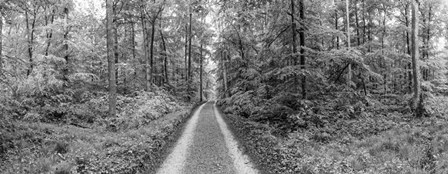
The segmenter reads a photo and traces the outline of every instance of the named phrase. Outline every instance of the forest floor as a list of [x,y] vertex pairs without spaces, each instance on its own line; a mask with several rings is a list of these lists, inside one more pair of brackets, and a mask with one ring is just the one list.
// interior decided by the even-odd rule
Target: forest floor
[[[52,120],[55,114],[48,114],[50,109],[43,109],[39,107],[35,107],[20,119],[4,117],[0,120],[0,173],[133,173],[149,171],[154,171],[163,161],[163,155],[170,141],[176,140],[175,133],[182,124],[189,119],[191,106],[183,103],[162,92],[151,93],[145,92],[139,92],[130,96],[119,96],[118,104],[119,108],[117,118],[108,118],[94,113],[107,112],[107,96],[94,97],[88,101],[77,105],[85,108],[75,111],[72,103],[70,111],[64,111],[64,117]],[[89,120],[86,114],[72,114],[75,112],[92,113],[94,120]],[[96,108],[91,111],[87,108]]]
[[[409,173],[413,174],[432,173],[440,174],[448,173],[448,107],[448,97],[444,96],[433,97],[427,104],[428,108],[432,113],[428,117],[416,118],[410,113],[400,110],[398,106],[388,105],[377,105],[359,110],[355,108],[355,112],[333,110],[326,115],[312,115],[313,120],[300,120],[308,127],[285,131],[282,127],[272,124],[264,124],[233,114],[223,114],[226,121],[243,147],[243,151],[250,155],[257,167],[264,173],[370,173]],[[305,118],[307,116],[301,115],[297,117]]]

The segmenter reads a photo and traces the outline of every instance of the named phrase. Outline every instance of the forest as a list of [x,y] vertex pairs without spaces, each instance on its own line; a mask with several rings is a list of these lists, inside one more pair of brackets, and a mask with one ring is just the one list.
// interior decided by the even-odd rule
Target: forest
[[215,101],[244,152],[248,154],[262,173],[420,173],[442,174],[448,172],[448,2],[443,0],[163,0],[0,0],[0,173],[153,173],[163,161],[164,154],[177,139],[179,132],[197,107],[208,101]]

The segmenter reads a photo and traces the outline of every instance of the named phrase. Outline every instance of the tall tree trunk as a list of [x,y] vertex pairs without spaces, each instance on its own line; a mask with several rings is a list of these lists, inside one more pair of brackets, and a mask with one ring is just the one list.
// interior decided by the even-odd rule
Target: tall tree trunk
[[[349,23],[350,25],[349,14],[349,0],[346,0],[346,24],[347,40],[347,46],[349,50],[351,46],[350,45],[351,40],[350,37],[350,27]],[[351,83],[352,75],[352,69],[351,62],[349,62],[348,66],[347,81],[349,85]]]
[[182,73],[185,73],[185,81],[188,81],[188,74],[187,76],[188,72],[188,35],[189,37],[188,32],[188,27],[189,26],[185,25],[185,51],[184,60],[185,58],[184,62],[185,72]]
[[65,7],[64,10],[64,16],[65,14],[64,23],[65,27],[64,28],[65,32],[63,37],[64,39],[64,54],[65,66],[63,69],[63,80],[66,82],[64,83],[68,83],[68,77],[70,64],[69,59],[69,50],[68,39],[70,27],[68,25],[69,15],[69,11],[68,7]]
[[2,35],[3,27],[3,15],[1,11],[2,11],[2,9],[0,6],[0,75],[2,75],[3,71],[3,56],[2,52],[3,44],[3,33]]
[[[138,62],[136,60],[136,52],[135,35],[135,24],[133,20],[131,23],[131,42],[132,52],[132,56],[134,63]],[[137,79],[137,75],[138,69],[137,67],[134,67],[134,79]]]
[[412,108],[415,112],[417,116],[421,116],[421,112],[419,108],[419,106],[421,103],[420,79],[419,66],[418,61],[419,53],[418,34],[418,22],[417,11],[418,9],[416,0],[412,0],[412,34],[411,32],[412,40],[411,38],[412,44],[412,53],[411,57],[412,57],[413,78],[414,83],[413,84],[414,92],[412,104]]
[[143,48],[145,64],[145,80],[144,84],[145,86],[145,90],[148,91],[150,90],[150,64],[148,56],[148,44],[147,46],[148,41],[147,30],[147,26],[145,18],[144,9],[145,8],[144,1],[142,0],[141,3],[141,22],[142,26],[143,42]]
[[363,8],[363,44],[367,43],[366,42],[366,35],[367,31],[366,33],[367,28],[366,15],[366,13],[365,0],[362,0]]
[[295,6],[294,1],[296,0],[291,0],[291,23],[292,45],[293,56],[293,60],[294,64],[292,65],[297,65],[296,55],[297,51],[296,38],[296,31],[295,14]]
[[154,77],[154,44],[155,32],[155,28],[156,18],[155,16],[153,21],[152,19],[151,28],[152,26],[151,31],[151,35],[150,52],[150,69],[151,67],[150,74],[151,83],[154,83],[155,78]]
[[200,76],[199,91],[199,99],[201,103],[203,99],[203,49],[202,51],[203,47],[202,41],[200,44]]
[[[28,12],[25,12],[26,24],[28,39],[28,53],[29,61],[30,65],[28,70],[27,71],[27,76],[31,75],[32,72],[34,67],[33,56],[33,50],[34,36],[34,32],[36,20],[36,10],[34,10],[34,16],[32,21],[30,25],[30,21]],[[31,28],[30,26],[31,24]]]
[[189,30],[188,34],[189,32],[188,38],[189,36],[188,50],[189,48],[188,55],[188,69],[187,73],[188,71],[187,77],[188,75],[188,80],[191,80],[191,69],[192,57],[191,59],[192,47],[191,43],[192,41],[192,14],[190,11],[189,18]]
[[191,8],[190,6],[189,23],[189,36],[188,34],[189,39],[188,48],[189,46],[188,57],[188,71],[187,77],[188,75],[187,86],[187,92],[188,100],[190,100],[190,92],[191,88],[192,76],[191,68],[192,66],[192,43],[191,45],[192,39],[192,17]]
[[225,50],[221,52],[223,74],[223,80],[224,88],[225,98],[226,98],[230,97],[227,85],[228,84],[227,77],[227,64],[226,66],[227,58],[227,54],[226,50]]
[[[431,31],[431,26],[432,10],[432,6],[433,5],[429,4],[428,14],[427,27],[427,32],[426,37],[427,35],[426,42],[426,48],[425,52],[426,56],[426,60],[429,60],[430,52]],[[429,66],[427,69],[426,67],[425,80],[429,80],[430,71]]]
[[[408,63],[407,65],[408,73],[408,92],[410,93],[412,92],[412,88],[413,80],[411,69],[412,71],[412,63]],[[407,50],[407,54],[411,56],[412,52],[411,51],[411,43],[408,29],[406,32],[406,40]],[[405,9],[405,22],[406,28],[409,28],[409,13],[408,15],[409,8],[409,4],[406,4]]]
[[162,30],[159,30],[160,36],[161,36],[162,44],[162,48],[163,52],[162,55],[164,59],[164,64],[163,68],[164,76],[164,82],[168,84],[169,84],[168,71],[168,58],[166,44],[164,36]]
[[[305,29],[302,23],[299,31],[300,45],[301,46],[300,51],[300,61],[301,69],[304,70],[305,68],[306,59],[305,58],[305,48],[304,50],[305,42],[305,33],[304,35]],[[299,3],[299,13],[300,21],[303,22],[305,21],[304,8],[304,4],[303,0],[300,0]],[[306,99],[307,95],[306,90],[306,75],[302,76],[302,81],[301,85],[302,89],[302,98],[305,99]]]
[[[45,51],[45,56],[48,56],[49,54],[49,49],[51,45],[51,41],[53,34],[53,30],[51,29],[49,29],[49,31],[46,35],[47,41],[47,45]],[[53,8],[52,13],[50,21],[50,25],[52,25],[54,22],[55,12],[56,14],[55,9],[54,10]]]
[[356,26],[357,42],[357,46],[361,45],[360,37],[359,24],[358,8],[358,0],[356,0],[355,5],[354,3],[355,9],[355,18]]
[[[335,10],[335,29],[338,30],[339,30],[338,27],[338,18],[339,20],[338,14],[337,7]],[[340,43],[339,38],[339,36],[336,36],[336,47],[338,50],[340,46],[339,45],[339,41]]]
[[115,67],[114,54],[116,50],[113,49],[115,49],[114,44],[114,25],[113,21],[114,19],[113,4],[113,0],[106,0],[106,7],[107,29],[107,49],[109,80],[109,116],[114,117],[116,116],[116,86]]
[[114,39],[114,60],[116,67],[115,73],[116,81],[117,86],[119,83],[119,67],[117,67],[117,66],[119,62],[118,44],[118,20],[116,12],[117,9],[115,9],[116,7],[113,10],[113,29],[114,35],[113,33]]

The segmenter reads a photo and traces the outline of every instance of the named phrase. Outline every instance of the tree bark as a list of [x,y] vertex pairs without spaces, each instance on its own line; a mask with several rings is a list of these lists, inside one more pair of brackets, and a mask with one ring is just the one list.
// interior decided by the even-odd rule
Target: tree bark
[[203,49],[202,51],[203,47],[202,41],[200,44],[200,76],[199,91],[200,89],[199,94],[199,99],[201,103],[203,99]]
[[292,45],[291,43],[293,54],[293,65],[297,65],[296,53],[297,53],[296,36],[296,31],[295,14],[295,6],[294,1],[296,0],[291,0],[291,23]]
[[141,22],[142,26],[143,44],[142,42],[143,47],[145,64],[145,80],[144,84],[145,86],[145,90],[148,91],[150,90],[150,75],[149,77],[150,71],[149,67],[150,68],[149,64],[150,64],[148,56],[148,47],[147,45],[148,41],[147,30],[147,26],[145,20],[144,10],[145,6],[144,5],[144,1],[142,0],[141,3]]
[[293,60],[294,64],[292,65],[296,65],[297,64],[296,55],[297,51],[296,38],[296,31],[295,14],[295,6],[294,1],[296,0],[291,0],[291,23],[292,45],[291,43],[293,54]]
[[[347,46],[349,50],[351,46],[350,45],[351,40],[350,37],[350,31],[348,30],[350,30],[349,26],[350,28],[349,11],[349,0],[346,0],[346,24],[347,40]],[[352,79],[352,69],[350,61],[348,67],[347,80],[348,84],[350,84]]]
[[[305,36],[304,31],[305,29],[303,25],[304,24],[300,25],[299,35],[300,41],[300,47],[301,45],[300,51],[301,55],[300,56],[300,61],[301,69],[304,70],[305,68],[305,64],[306,62],[304,46],[305,46]],[[300,0],[299,3],[299,13],[300,21],[303,22],[304,22],[305,18],[304,11],[304,4],[303,0]],[[304,74],[302,77],[302,81],[301,85],[302,89],[302,98],[305,99],[306,99],[307,95],[306,90],[306,77]]]
[[3,33],[2,35],[3,27],[3,13],[1,11],[2,11],[2,7],[0,7],[0,74],[1,76],[3,72],[3,56],[2,52],[3,48]]
[[188,35],[189,39],[188,48],[189,49],[188,54],[188,68],[187,73],[188,71],[187,77],[188,75],[188,80],[191,80],[191,66],[192,60],[191,56],[192,44],[191,46],[192,38],[192,14],[190,11],[189,18],[189,37]]
[[[136,60],[136,52],[135,35],[135,24],[133,20],[131,23],[131,42],[132,52],[132,56],[134,63],[138,62]],[[134,67],[134,79],[137,79],[137,74],[138,68],[136,67]]]
[[107,53],[108,61],[109,83],[109,114],[112,118],[116,116],[116,84],[115,69],[114,54],[115,50],[114,43],[114,34],[113,19],[114,21],[113,12],[113,0],[106,0],[106,7],[107,29]]
[[189,37],[188,32],[188,27],[189,26],[185,25],[185,54],[184,58],[185,58],[184,62],[185,72],[182,73],[185,73],[185,81],[188,81],[188,74],[187,76],[188,72],[188,35]]
[[[34,13],[33,14],[34,16],[32,21],[30,25],[30,21],[28,12],[25,12],[26,24],[26,26],[28,34],[28,54],[30,66],[28,70],[27,71],[27,76],[31,75],[32,72],[34,67],[33,56],[33,49],[34,37],[36,18],[36,9],[34,9]],[[31,29],[30,27],[31,24]]]
[[[339,30],[338,27],[338,17],[339,19],[338,14],[337,7],[335,10],[335,29],[338,30]],[[336,47],[338,50],[340,46],[339,45],[339,36],[336,36]]]
[[[113,25],[113,29],[114,35],[113,33],[114,39],[114,59],[115,65],[118,65],[119,61],[118,44],[118,20],[116,15],[116,10],[114,7],[113,12],[113,20],[114,18]],[[119,67],[116,67],[115,73],[116,79],[116,83],[119,84]]]
[[411,48],[412,53],[411,57],[412,57],[413,78],[414,83],[413,84],[414,92],[412,104],[412,108],[415,112],[417,116],[421,116],[421,111],[419,111],[418,106],[421,101],[420,102],[421,96],[420,98],[421,93],[420,88],[420,77],[418,60],[419,54],[419,44],[417,38],[418,40],[418,22],[417,11],[418,9],[416,0],[412,0],[412,30],[411,34],[412,40],[411,38],[412,44],[412,50]]
[[356,0],[355,5],[354,3],[355,9],[355,17],[356,27],[357,43],[358,46],[361,45],[360,37],[359,24],[358,8],[358,0]]
[[[407,69],[409,70],[408,75],[408,90],[410,94],[412,92],[412,88],[413,80],[411,69],[412,71],[412,59],[410,64],[409,62],[407,65]],[[407,53],[410,57],[412,53],[411,50],[411,43],[408,29],[406,32],[406,37]],[[405,22],[406,28],[409,28],[409,13],[408,15],[409,8],[409,4],[406,4],[405,9]]]
[[64,54],[65,66],[63,69],[63,73],[62,71],[63,76],[63,80],[64,80],[66,84],[68,82],[69,66],[70,68],[69,61],[69,52],[68,37],[70,28],[68,25],[69,15],[69,11],[68,7],[65,7],[64,10],[64,16],[65,14],[64,23],[65,27],[64,28],[65,31],[64,36]]
[[152,19],[151,28],[151,35],[150,52],[150,79],[151,83],[154,83],[155,78],[154,77],[154,46],[155,30],[155,25],[157,16],[156,18],[155,16],[153,21]]
[[229,92],[228,94],[227,79],[227,68],[226,64],[227,60],[227,54],[226,50],[225,50],[221,52],[222,63],[223,71],[223,79],[225,98],[226,98],[230,97]]
[[169,84],[168,71],[168,58],[166,44],[164,36],[162,30],[159,30],[160,36],[161,34],[162,46],[163,51],[162,55],[164,59],[164,64],[163,68],[164,74],[164,80],[165,78],[164,82],[168,84]]
[[[53,35],[53,31],[51,28],[48,34],[47,32],[47,45],[45,51],[45,56],[48,56],[49,54],[49,49],[51,45],[51,40]],[[50,25],[52,25],[54,22],[55,12],[55,8],[54,10],[53,8],[51,17],[50,21]]]

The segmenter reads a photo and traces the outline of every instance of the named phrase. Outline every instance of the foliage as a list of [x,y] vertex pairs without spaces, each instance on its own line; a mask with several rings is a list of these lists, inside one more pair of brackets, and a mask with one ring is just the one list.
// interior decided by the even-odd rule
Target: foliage
[[[324,122],[328,122],[322,128],[310,124],[308,128],[294,131],[278,136],[278,128],[248,120],[235,115],[226,115],[225,119],[231,127],[247,153],[258,163],[260,168],[271,173],[391,173],[446,173],[448,165],[445,158],[448,151],[446,132],[446,117],[416,120],[410,115],[402,115],[398,113],[394,113],[382,116],[370,113],[354,119],[347,119],[319,118]],[[301,123],[312,124],[309,120]]]
[[[0,169],[5,172],[34,172],[39,173],[56,172],[82,173],[89,172],[99,173],[110,172],[115,173],[144,172],[148,170],[154,170],[155,165],[161,162],[159,157],[168,141],[171,141],[174,132],[178,131],[177,127],[185,121],[189,115],[185,110],[186,106],[162,90],[155,92],[137,92],[129,96],[120,96],[118,101],[119,111],[118,117],[110,118],[106,115],[99,117],[94,114],[108,109],[101,106],[107,104],[107,95],[101,95],[79,104],[67,105],[67,109],[43,108],[47,114],[42,116],[38,113],[28,112],[22,121],[12,118],[6,118],[2,117],[0,131],[1,144],[0,149],[1,165]],[[69,123],[63,127],[53,123],[65,122]],[[60,120],[50,120],[56,118],[56,113],[61,114]],[[53,109],[53,115],[48,114]],[[43,123],[39,121],[45,121],[50,123]]]

